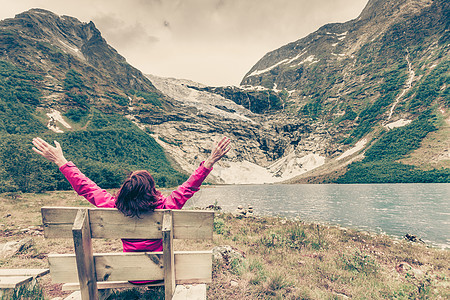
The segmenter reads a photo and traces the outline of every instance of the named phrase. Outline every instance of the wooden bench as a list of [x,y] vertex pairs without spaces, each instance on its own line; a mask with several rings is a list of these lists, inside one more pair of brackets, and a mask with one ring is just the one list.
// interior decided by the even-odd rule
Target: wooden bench
[[0,299],[2,299],[3,295],[8,293],[21,286],[22,285],[31,283],[31,285],[35,284],[37,278],[48,274],[49,269],[0,269]]
[[[44,207],[41,209],[44,228],[44,237],[49,238],[73,238],[75,249],[75,254],[48,254],[50,272],[53,282],[64,283],[63,290],[79,290],[83,300],[99,299],[98,289],[126,288],[137,287],[127,281],[158,280],[163,282],[149,285],[165,285],[165,299],[172,299],[177,284],[189,284],[212,283],[212,251],[174,251],[173,244],[173,239],[212,239],[214,212],[208,211],[166,210],[157,210],[143,215],[139,218],[125,217],[119,210],[107,208]],[[93,253],[92,238],[163,239],[163,252]]]

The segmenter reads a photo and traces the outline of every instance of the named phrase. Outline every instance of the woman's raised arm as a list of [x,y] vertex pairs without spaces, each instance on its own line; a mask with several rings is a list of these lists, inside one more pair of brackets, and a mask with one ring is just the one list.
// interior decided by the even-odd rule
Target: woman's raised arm
[[210,155],[205,161],[204,165],[206,169],[211,169],[215,163],[221,159],[230,149],[229,145],[231,141],[228,137],[223,137],[221,141],[213,147],[213,148]]
[[67,161],[64,156],[63,153],[62,149],[60,145],[57,141],[54,141],[56,147],[52,146],[42,139],[38,137],[37,137],[32,140],[32,142],[35,147],[32,147],[34,151],[50,161],[54,163],[59,167],[60,167],[67,163]]

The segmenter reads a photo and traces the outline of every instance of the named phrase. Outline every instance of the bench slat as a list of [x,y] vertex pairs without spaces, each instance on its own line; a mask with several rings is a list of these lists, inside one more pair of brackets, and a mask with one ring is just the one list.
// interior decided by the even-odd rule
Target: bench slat
[[[141,218],[130,218],[125,216],[116,209],[110,208],[89,208],[90,224],[92,234],[92,238],[119,238],[138,239],[162,239],[162,220],[163,210],[156,210],[150,213],[142,215]],[[213,233],[213,226],[214,212],[210,211],[173,210],[173,229],[174,239],[212,239]],[[44,207],[41,209],[44,228],[44,234],[46,238],[72,238],[72,232],[71,231],[78,207]]]
[[210,211],[182,210],[173,210],[173,233],[174,239],[213,239],[213,232],[214,212]]
[[[163,286],[164,282],[153,283],[138,285],[133,284],[128,281],[100,281],[96,283],[99,290],[106,289],[118,289],[125,288],[148,287],[152,287]],[[62,285],[62,290],[65,291],[72,291],[79,290],[80,286],[78,282],[74,283],[66,283]]]
[[0,269],[0,276],[2,277],[17,276],[31,276],[34,278],[40,277],[45,275],[49,273],[49,269]]
[[206,285],[204,284],[199,284],[197,285],[189,285],[187,286],[183,285],[179,285],[177,286],[174,294],[172,300],[206,300]]
[[[164,278],[162,252],[129,252],[125,253],[116,253],[94,254],[94,259],[97,277],[98,280],[111,281],[121,281],[128,280],[132,281],[143,280],[161,280]],[[175,271],[177,283],[210,283],[212,271],[212,251],[181,251],[175,253]],[[76,262],[74,254],[54,254],[48,256],[52,280],[56,283],[69,283],[78,281]]]
[[31,276],[9,276],[5,277],[0,277],[0,289],[13,289],[21,285],[31,281],[34,278]]

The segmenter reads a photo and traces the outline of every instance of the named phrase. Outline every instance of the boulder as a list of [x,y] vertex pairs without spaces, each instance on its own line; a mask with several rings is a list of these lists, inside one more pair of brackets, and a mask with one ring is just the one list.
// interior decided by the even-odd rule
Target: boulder
[[33,242],[33,239],[28,237],[23,239],[19,241],[13,241],[5,243],[1,243],[0,246],[0,258],[3,259],[14,256],[16,254],[21,251],[25,250],[32,246]]
[[214,260],[220,262],[218,263],[228,264],[231,262],[235,260],[239,260],[240,261],[244,259],[245,257],[242,253],[228,245],[223,245],[225,246],[220,246],[214,247],[212,251],[213,253],[213,258]]

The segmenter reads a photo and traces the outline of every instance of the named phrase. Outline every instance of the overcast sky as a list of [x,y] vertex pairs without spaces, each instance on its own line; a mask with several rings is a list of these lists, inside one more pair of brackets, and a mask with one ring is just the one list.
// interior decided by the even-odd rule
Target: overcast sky
[[167,77],[184,78],[214,86],[229,85],[238,85],[243,77],[258,60],[266,53],[305,36],[327,23],[344,22],[356,18],[369,0],[70,0],[0,0],[0,19],[10,18],[31,8],[41,8],[49,10],[57,14],[73,16],[84,22],[93,21],[109,44],[117,50],[132,65],[144,73]]

